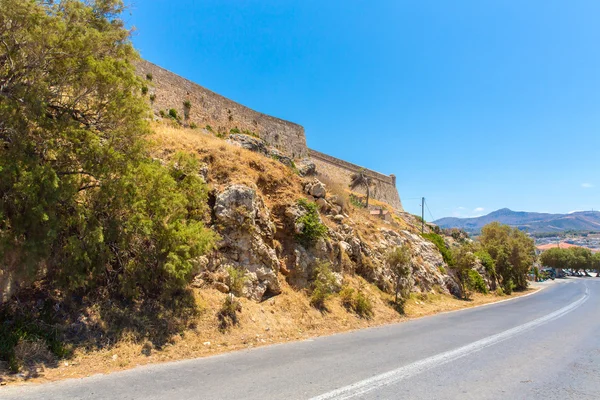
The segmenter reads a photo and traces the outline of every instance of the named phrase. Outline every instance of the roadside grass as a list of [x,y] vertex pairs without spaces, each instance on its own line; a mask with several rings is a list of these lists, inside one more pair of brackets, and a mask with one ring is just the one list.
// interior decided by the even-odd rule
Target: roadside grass
[[[447,295],[435,293],[425,294],[412,294],[406,303],[404,316],[397,313],[388,303],[394,297],[383,292],[360,277],[353,276],[344,278],[344,284],[351,288],[359,289],[372,301],[372,315],[366,319],[346,308],[341,297],[335,294],[325,301],[329,312],[323,313],[312,307],[307,292],[294,290],[281,278],[283,293],[259,304],[244,298],[238,299],[242,311],[238,313],[238,324],[223,331],[216,316],[227,296],[214,289],[194,289],[194,297],[199,311],[184,330],[172,335],[159,349],[133,334],[125,334],[114,345],[99,349],[76,348],[70,358],[48,365],[39,364],[36,373],[28,378],[29,382],[48,382],[71,378],[76,378],[128,369],[141,365],[202,357],[277,343],[289,342],[404,321],[442,312],[467,308],[530,293],[532,290],[516,293],[511,296],[484,295],[475,293],[470,301],[460,300]],[[0,369],[0,382],[15,383],[24,382],[24,377],[10,374],[7,369]]]

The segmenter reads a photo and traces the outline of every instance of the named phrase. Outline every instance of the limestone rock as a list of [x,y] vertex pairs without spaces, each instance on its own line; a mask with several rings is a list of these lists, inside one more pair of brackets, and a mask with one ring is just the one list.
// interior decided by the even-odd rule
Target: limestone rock
[[280,262],[274,249],[273,241],[275,226],[268,210],[263,201],[253,188],[237,184],[226,188],[216,196],[214,211],[217,229],[223,240],[218,245],[221,258],[220,263],[242,268],[246,273],[248,279],[245,295],[250,298],[260,301],[266,293],[277,294],[281,292],[280,284],[277,278]]
[[267,146],[263,140],[248,135],[242,134],[231,134],[228,139],[228,142],[234,144],[251,151],[263,154],[264,155],[268,155],[269,153],[267,149]]
[[325,198],[326,196],[326,189],[324,184],[318,180],[317,179],[313,179],[313,180],[305,184],[305,192],[316,198]]
[[214,282],[214,287],[219,291],[223,293],[228,293],[230,289],[229,290],[229,286],[221,282]]
[[292,168],[296,167],[292,159],[284,154],[278,150],[272,147],[269,151],[271,157],[277,160],[283,164],[291,168]]
[[301,159],[297,164],[298,172],[300,176],[312,176],[316,174],[316,166],[314,162],[309,159]]

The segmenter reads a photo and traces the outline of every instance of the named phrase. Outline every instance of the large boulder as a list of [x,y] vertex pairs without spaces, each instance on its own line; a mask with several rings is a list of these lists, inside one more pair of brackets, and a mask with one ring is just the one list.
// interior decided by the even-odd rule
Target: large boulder
[[316,164],[311,160],[307,158],[301,160],[296,163],[297,168],[300,176],[312,176],[316,174]]
[[246,275],[247,281],[244,295],[251,299],[262,300],[265,295],[273,295],[281,292],[280,284],[277,278],[280,263],[273,246],[275,227],[270,214],[261,197],[257,195],[256,191],[248,186],[235,184],[217,194],[214,209],[216,228],[222,238],[218,246],[220,250],[217,263],[223,270],[230,266],[243,269]]
[[260,153],[264,155],[268,155],[269,154],[266,143],[262,139],[243,134],[231,134],[228,139],[228,142],[254,152]]
[[325,198],[326,196],[326,188],[324,184],[317,179],[314,179],[306,183],[304,188],[306,193],[318,199],[319,198]]

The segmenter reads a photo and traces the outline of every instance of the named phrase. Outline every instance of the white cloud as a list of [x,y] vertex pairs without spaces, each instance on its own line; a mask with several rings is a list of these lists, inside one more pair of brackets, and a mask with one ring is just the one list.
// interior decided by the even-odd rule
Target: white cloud
[[583,188],[590,188],[594,187],[594,185],[590,183],[582,183],[581,186]]
[[459,206],[454,209],[452,213],[453,218],[454,217],[461,218],[469,218],[478,217],[484,214],[484,212],[485,208],[482,207],[478,207],[472,210],[465,208],[467,207]]

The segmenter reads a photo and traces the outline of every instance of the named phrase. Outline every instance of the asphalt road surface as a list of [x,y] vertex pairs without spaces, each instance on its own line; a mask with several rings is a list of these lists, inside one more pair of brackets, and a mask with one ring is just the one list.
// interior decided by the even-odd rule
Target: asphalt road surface
[[501,303],[419,319],[408,322],[299,342],[271,346],[206,358],[141,367],[129,371],[40,385],[29,385],[0,388],[0,399],[283,399],[513,399],[600,399],[600,278],[558,280],[537,294]]

